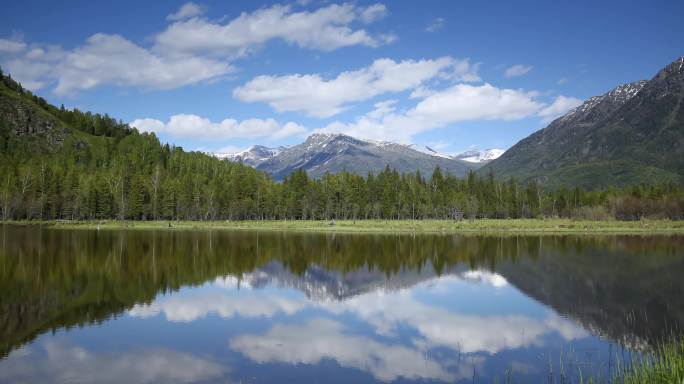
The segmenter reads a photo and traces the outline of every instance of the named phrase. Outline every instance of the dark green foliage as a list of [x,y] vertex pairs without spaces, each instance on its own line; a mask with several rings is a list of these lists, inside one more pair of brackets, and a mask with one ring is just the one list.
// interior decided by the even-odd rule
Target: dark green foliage
[[498,182],[492,173],[482,176],[471,172],[464,178],[457,178],[436,168],[428,179],[419,172],[402,174],[388,167],[376,175],[369,174],[365,177],[346,172],[325,175],[318,179],[311,179],[303,169],[294,171],[278,184],[265,174],[242,164],[227,162],[198,152],[185,152],[181,148],[161,144],[154,134],[142,133],[109,117],[51,106],[28,92],[8,77],[4,77],[0,86],[0,101],[9,112],[17,102],[45,121],[56,122],[52,130],[63,129],[65,134],[56,137],[51,130],[18,129],[0,115],[0,211],[2,219],[51,220],[112,219],[148,220],[249,220],[272,219],[436,219],[511,218],[555,216],[601,219],[611,217],[628,220],[650,217],[684,218],[684,191],[673,183],[586,192],[580,188],[558,190],[550,192],[534,182],[522,184],[513,179]]

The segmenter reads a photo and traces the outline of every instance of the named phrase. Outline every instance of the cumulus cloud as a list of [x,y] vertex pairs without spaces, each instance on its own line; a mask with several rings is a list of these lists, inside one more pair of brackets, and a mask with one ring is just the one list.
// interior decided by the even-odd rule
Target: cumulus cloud
[[334,122],[320,129],[321,132],[338,132],[360,137],[384,140],[393,140],[401,142],[410,142],[413,136],[422,132],[460,122],[480,120],[498,120],[511,121],[535,115],[546,105],[536,100],[536,93],[519,90],[498,88],[488,84],[479,85],[457,84],[444,90],[434,92],[420,101],[415,107],[407,110],[401,110],[382,104],[377,104],[375,109],[351,123]]
[[59,95],[71,94],[78,91],[87,90],[101,85],[136,86],[148,89],[169,89],[218,78],[232,72],[235,68],[227,61],[201,56],[173,56],[157,53],[133,43],[122,36],[98,33],[91,36],[81,45],[69,51],[57,46],[46,46],[32,43],[29,48],[12,55],[0,55],[0,61],[7,70],[28,89],[35,90],[43,88],[49,84],[55,83],[54,92]]
[[65,58],[67,53],[59,47],[55,46],[32,47],[22,42],[18,42],[23,48],[10,54],[4,54],[0,49],[0,61],[4,69],[8,72],[26,88],[32,90],[43,88],[54,79],[54,75],[55,67]]
[[320,74],[297,74],[281,76],[259,76],[234,90],[233,96],[241,101],[252,102],[265,102],[278,111],[299,111],[315,117],[330,117],[344,110],[349,103],[363,101],[382,94],[399,92],[413,89],[435,78],[462,81],[478,81],[477,66],[470,63],[468,59],[459,60],[449,57],[442,57],[437,59],[405,60],[398,62],[387,58],[375,60],[370,66],[352,71],[343,72],[331,79],[324,79]]
[[519,65],[514,65],[510,67],[505,70],[504,75],[505,77],[510,78],[524,75],[531,71],[533,67],[532,66],[528,66],[517,64]]
[[365,23],[370,23],[374,22],[383,18],[388,14],[387,9],[385,5],[378,3],[367,7],[361,11],[360,16],[361,21]]
[[69,53],[55,70],[58,80],[55,90],[56,94],[65,94],[73,91],[89,89],[102,84],[111,84],[125,86],[133,85],[158,89],[167,89],[195,83],[214,78],[231,72],[234,68],[227,63],[197,56],[176,57],[172,58],[155,54],[117,35],[96,34],[90,37],[84,45]]
[[445,19],[441,17],[436,17],[425,29],[425,31],[428,32],[433,33],[431,32],[436,32],[443,29],[445,25]]
[[311,11],[302,11],[294,12],[291,6],[279,5],[263,8],[251,13],[245,13],[225,24],[199,18],[195,18],[174,23],[155,37],[156,50],[188,53],[207,52],[215,52],[238,55],[243,54],[249,49],[273,39],[280,39],[300,47],[328,51],[348,46],[356,45],[377,46],[380,42],[363,29],[355,29],[350,25],[356,22],[372,22],[386,12],[384,6],[378,4],[363,8],[348,4],[333,4]]
[[582,100],[577,98],[560,95],[549,105],[539,111],[538,115],[543,118],[543,121],[547,122],[552,120],[558,117],[563,115],[572,109],[582,104]]
[[271,40],[278,39],[302,48],[329,51],[353,45],[377,46],[391,41],[396,38],[390,34],[371,35],[361,27],[382,17],[388,12],[384,5],[376,4],[364,7],[347,4],[334,4],[309,11],[295,11],[289,6],[276,5],[262,8],[250,13],[246,12],[227,22],[212,21],[202,16],[205,10],[203,6],[191,2],[185,4],[176,12],[166,17],[172,22],[166,29],[152,36],[150,46],[143,46],[120,35],[97,33],[71,50],[38,43],[28,43],[14,39],[0,39],[0,64],[28,88],[34,91],[56,83],[56,94],[67,94],[103,85],[134,86],[152,89],[168,89],[218,79],[233,71],[234,61]]
[[166,123],[156,119],[145,118],[134,120],[128,124],[144,132],[154,132],[158,134],[165,134],[175,137],[190,137],[198,139],[214,139],[251,138],[268,137],[276,139],[303,134],[307,131],[305,127],[292,122],[281,124],[273,119],[247,119],[240,121],[228,118],[218,122],[213,122],[206,118],[191,114],[178,114],[172,116]]
[[202,6],[192,2],[188,2],[181,6],[178,11],[174,13],[167,16],[167,20],[176,21],[185,19],[199,16],[205,13],[206,8]]

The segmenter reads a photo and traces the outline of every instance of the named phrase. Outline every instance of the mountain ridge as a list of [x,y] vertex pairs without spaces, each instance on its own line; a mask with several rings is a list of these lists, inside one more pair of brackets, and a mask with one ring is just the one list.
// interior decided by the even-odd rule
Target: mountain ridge
[[500,178],[514,177],[522,181],[536,180],[554,187],[569,186],[595,188],[643,183],[671,182],[682,183],[684,171],[684,98],[684,56],[660,70],[652,79],[623,84],[601,95],[590,98],[582,104],[516,144],[499,158],[484,166],[482,172],[492,171]]
[[402,172],[412,172],[419,171],[428,175],[438,166],[448,173],[461,176],[500,155],[504,150],[496,149],[482,151],[474,150],[455,155],[443,154],[427,146],[423,148],[415,145],[407,145],[386,141],[378,141],[362,139],[339,133],[313,133],[302,143],[292,146],[271,148],[261,145],[254,145],[246,150],[233,153],[213,154],[217,157],[246,164],[270,174],[277,179],[281,179],[293,170],[303,169],[313,177],[319,177],[329,172],[347,171],[360,174],[378,173],[388,166]]

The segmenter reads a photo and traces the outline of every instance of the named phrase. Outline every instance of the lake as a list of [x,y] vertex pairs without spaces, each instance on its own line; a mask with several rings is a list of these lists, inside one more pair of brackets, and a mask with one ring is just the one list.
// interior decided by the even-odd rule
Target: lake
[[521,382],[578,382],[580,376],[604,378],[684,325],[684,236],[500,236],[321,234],[224,231],[64,230],[25,226],[0,226],[0,382],[73,383],[228,383]]

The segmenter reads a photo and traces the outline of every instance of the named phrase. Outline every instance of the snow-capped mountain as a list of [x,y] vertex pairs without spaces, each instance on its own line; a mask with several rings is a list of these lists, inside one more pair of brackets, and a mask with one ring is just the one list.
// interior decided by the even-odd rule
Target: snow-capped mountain
[[254,146],[240,153],[216,155],[232,161],[240,161],[270,174],[276,179],[282,179],[296,169],[304,169],[311,177],[320,177],[327,173],[333,173],[344,171],[365,175],[370,172],[376,174],[380,172],[388,165],[400,172],[412,172],[419,171],[425,175],[431,174],[435,167],[439,166],[444,172],[458,176],[464,176],[469,170],[477,168],[478,165],[429,150],[418,150],[412,146],[384,141],[363,140],[342,134],[328,134],[319,133],[310,135],[303,143],[289,147],[271,148],[260,146]]
[[502,149],[493,148],[495,149],[488,149],[482,150],[476,149],[472,149],[453,156],[456,159],[458,159],[472,163],[480,164],[484,164],[496,159],[502,155],[506,151]]
[[438,151],[429,146],[420,147],[416,145],[414,148],[419,151],[430,155],[440,157],[465,161],[477,165],[483,165],[497,158],[503,154],[505,150],[496,148],[483,150],[477,149],[471,149],[467,151],[453,155],[446,154]]
[[239,152],[229,153],[214,153],[213,155],[219,158],[236,162],[240,162],[253,167],[256,167],[263,162],[279,154],[283,150],[287,147],[282,147],[271,148],[260,145],[254,145],[247,149]]

